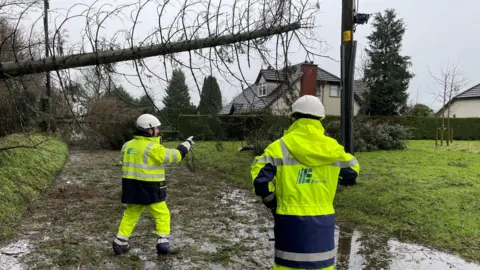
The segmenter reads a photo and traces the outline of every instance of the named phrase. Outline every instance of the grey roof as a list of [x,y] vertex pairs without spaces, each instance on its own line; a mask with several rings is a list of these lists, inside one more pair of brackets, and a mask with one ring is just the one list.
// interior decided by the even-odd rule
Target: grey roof
[[338,77],[320,68],[318,68],[317,73],[317,80],[331,82],[336,82],[340,83],[341,81],[342,80]]
[[[256,84],[262,75],[266,81],[275,82],[281,82],[286,81],[286,72],[283,70],[276,70],[272,68],[267,68],[269,69],[264,69],[260,70],[259,74],[255,82]],[[317,68],[317,80],[322,81],[332,82],[336,82],[340,83],[341,79],[333,74],[318,67]],[[302,63],[301,63],[288,67],[292,70],[292,74],[299,73]]]
[[275,82],[281,81],[285,81],[285,72],[279,71],[272,68],[273,69],[261,69],[258,77],[256,81],[257,84],[259,77],[260,79],[260,74],[261,76],[262,74],[266,81]]
[[362,79],[358,79],[360,80],[354,80],[353,89],[355,97],[359,101],[361,101],[363,98],[363,93],[366,91],[367,87],[365,83]]
[[277,99],[278,95],[276,93],[279,91],[272,91],[269,95],[261,97],[258,96],[257,85],[253,85],[242,91],[243,92],[238,95],[229,103],[225,106],[224,106],[220,112],[220,114],[230,114],[233,105],[233,107],[235,112],[251,110],[260,109],[264,108],[270,105]]
[[454,99],[472,98],[480,98],[480,84],[478,84],[474,86],[461,93],[454,97]]

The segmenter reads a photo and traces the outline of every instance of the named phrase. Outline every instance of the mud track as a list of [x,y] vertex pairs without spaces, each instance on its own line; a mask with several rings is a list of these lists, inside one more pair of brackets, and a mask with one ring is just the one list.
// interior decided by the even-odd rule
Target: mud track
[[[115,256],[111,248],[111,242],[117,230],[124,207],[120,202],[121,182],[121,166],[115,166],[111,158],[103,152],[73,150],[70,154],[68,162],[52,186],[28,210],[14,237],[10,242],[21,240],[18,245],[9,248],[17,251],[2,256],[13,256],[9,261],[4,258],[0,268],[21,269],[206,269],[268,269],[273,259],[272,250],[273,243],[268,240],[273,237],[272,224],[270,215],[249,192],[230,188],[226,182],[201,172],[192,173],[184,166],[169,167],[166,169],[168,190],[167,203],[171,211],[173,244],[181,248],[183,252],[178,256],[160,257],[155,254],[155,243],[154,222],[146,211],[136,226],[130,242],[132,249],[128,255]],[[118,152],[110,152],[109,155],[120,159]]]

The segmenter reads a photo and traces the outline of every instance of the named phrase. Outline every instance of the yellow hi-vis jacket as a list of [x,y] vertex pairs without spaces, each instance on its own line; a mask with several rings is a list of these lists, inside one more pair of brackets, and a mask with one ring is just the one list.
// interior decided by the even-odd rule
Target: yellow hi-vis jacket
[[131,204],[141,204],[146,205],[166,200],[165,168],[164,165],[170,163],[177,163],[181,162],[182,158],[180,151],[176,149],[168,149],[160,144],[160,137],[148,137],[146,133],[145,136],[136,135],[133,140],[126,142],[122,148],[123,157],[122,172],[122,203]]
[[277,204],[275,218],[275,264],[295,268],[325,268],[333,265],[336,253],[336,249],[334,241],[335,221],[333,202],[336,191],[340,169],[353,166],[359,162],[353,157],[349,158],[346,154],[343,147],[334,139],[324,135],[324,129],[320,121],[311,119],[299,119],[292,124],[281,139],[275,141],[266,148],[263,154],[255,159],[251,172],[255,193],[265,200],[276,198]]

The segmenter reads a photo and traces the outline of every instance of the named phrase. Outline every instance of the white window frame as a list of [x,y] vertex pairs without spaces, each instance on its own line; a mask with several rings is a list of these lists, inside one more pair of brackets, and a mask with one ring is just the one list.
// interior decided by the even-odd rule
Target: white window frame
[[[337,85],[330,85],[330,92],[329,90],[330,97],[340,97],[340,87]],[[335,90],[336,92],[336,94],[332,94],[334,93]]]
[[259,84],[258,87],[258,96],[261,97],[266,96],[267,94],[267,88],[266,84],[262,83],[263,84]]

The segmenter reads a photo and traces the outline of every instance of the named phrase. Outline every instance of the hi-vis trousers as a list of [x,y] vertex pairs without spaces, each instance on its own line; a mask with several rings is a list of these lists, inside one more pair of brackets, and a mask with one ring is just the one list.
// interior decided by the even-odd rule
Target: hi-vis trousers
[[128,240],[133,231],[135,226],[144,210],[146,208],[149,213],[155,221],[156,233],[159,236],[164,236],[168,237],[170,233],[170,213],[165,201],[160,202],[148,205],[128,204],[126,209],[123,214],[123,217],[120,224],[118,231],[117,237],[123,239]]
[[[293,268],[279,265],[275,263],[274,264],[273,269],[276,270],[307,270],[303,268]],[[331,267],[322,268],[312,269],[315,270],[333,270],[334,268],[334,266],[329,266]]]

